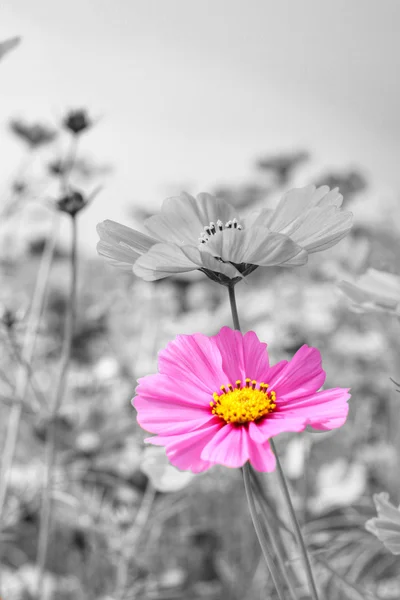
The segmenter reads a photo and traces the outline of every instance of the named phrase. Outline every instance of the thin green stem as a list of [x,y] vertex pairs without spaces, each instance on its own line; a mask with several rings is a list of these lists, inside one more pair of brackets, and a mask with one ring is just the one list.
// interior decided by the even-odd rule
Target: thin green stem
[[2,458],[0,476],[0,530],[8,490],[10,473],[14,457],[23,407],[30,378],[30,372],[26,365],[30,365],[33,358],[47,291],[48,282],[58,235],[58,228],[59,216],[55,212],[52,227],[52,234],[48,239],[42,255],[27,325],[22,352],[24,364],[20,364],[18,369],[15,390],[16,401],[11,410],[7,426],[6,438],[2,451]]
[[249,509],[253,524],[268,568],[279,598],[279,600],[285,600],[285,595],[284,590],[279,579],[276,575],[276,568],[265,538],[264,532],[258,515],[251,485],[250,465],[247,461],[242,468],[243,478]]
[[56,388],[50,407],[49,423],[46,437],[45,458],[45,475],[40,516],[40,526],[38,540],[37,567],[38,572],[37,591],[37,598],[42,599],[43,593],[44,575],[47,557],[51,521],[52,505],[52,477],[56,451],[56,421],[65,391],[71,356],[74,328],[76,317],[77,258],[77,225],[76,218],[72,216],[72,232],[70,265],[71,275],[69,295],[67,307],[60,371]]
[[235,290],[234,284],[229,286],[228,287],[230,304],[232,316],[234,327],[236,330],[241,331],[236,301]]
[[279,459],[273,439],[271,438],[269,441],[276,458],[277,470],[278,475],[282,491],[286,501],[293,528],[299,545],[303,560],[305,570],[311,594],[313,600],[319,600],[319,597],[313,575],[310,561],[308,553],[292,502],[290,492],[287,483],[286,478]]

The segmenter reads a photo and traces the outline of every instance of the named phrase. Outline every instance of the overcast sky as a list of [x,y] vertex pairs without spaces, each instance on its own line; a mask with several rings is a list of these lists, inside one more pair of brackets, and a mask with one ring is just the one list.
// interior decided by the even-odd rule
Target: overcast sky
[[[0,40],[18,34],[24,38],[22,44],[2,62],[0,76],[0,124],[3,129],[11,116],[58,118],[66,107],[87,106],[102,120],[84,142],[82,150],[116,166],[115,172],[93,208],[84,217],[88,238],[95,239],[94,224],[105,218],[122,219],[125,205],[140,202],[159,206],[167,190],[180,183],[194,192],[210,190],[214,182],[242,181],[250,174],[252,160],[258,155],[277,149],[308,148],[320,167],[360,165],[375,184],[383,189],[400,188],[400,35],[400,1],[391,0],[205,0],[14,0],[0,5]],[[1,171],[8,174],[18,162],[21,149],[5,135],[0,140]]]

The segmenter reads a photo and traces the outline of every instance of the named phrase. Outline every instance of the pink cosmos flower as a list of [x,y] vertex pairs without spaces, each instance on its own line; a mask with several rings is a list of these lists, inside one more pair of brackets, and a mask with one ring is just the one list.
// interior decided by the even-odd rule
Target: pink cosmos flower
[[147,442],[165,447],[170,462],[179,469],[201,472],[218,463],[235,469],[249,461],[257,471],[272,471],[275,467],[275,458],[269,443],[270,438],[283,432],[303,431],[307,425],[322,430],[338,428],[344,424],[348,411],[349,389],[337,388],[319,391],[325,380],[319,350],[303,345],[290,361],[284,360],[270,367],[265,343],[261,343],[253,331],[243,334],[224,326],[217,335],[210,337],[201,334],[177,336],[159,355],[159,373],[140,378],[133,404],[138,413],[137,418],[141,427],[157,436],[148,438]]

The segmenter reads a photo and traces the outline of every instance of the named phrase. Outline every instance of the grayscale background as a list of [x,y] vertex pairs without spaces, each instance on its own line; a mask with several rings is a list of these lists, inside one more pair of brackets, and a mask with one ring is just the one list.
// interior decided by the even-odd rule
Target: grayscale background
[[[275,205],[286,190],[311,183],[339,186],[355,223],[351,234],[329,251],[312,255],[307,266],[294,269],[259,269],[236,289],[243,328],[253,329],[269,346],[273,362],[290,357],[304,343],[321,348],[329,387],[352,387],[351,411],[347,425],[332,434],[279,435],[278,442],[309,548],[332,566],[334,573],[317,561],[316,571],[327,600],[351,598],[346,582],[359,587],[361,597],[399,600],[399,563],[363,526],[375,513],[372,494],[387,491],[395,505],[399,504],[400,401],[393,380],[400,379],[399,323],[391,315],[352,313],[335,283],[356,278],[370,266],[400,275],[400,110],[400,3],[395,0],[279,0],[68,0],[14,0],[0,5],[0,41],[21,35],[21,43],[0,61],[0,307],[0,450],[4,465],[12,427],[16,436],[15,455],[6,474],[9,484],[0,524],[1,600],[30,600],[36,597],[38,531],[49,423],[47,407],[58,379],[69,284],[70,218],[53,211],[61,187],[52,165],[68,156],[70,136],[60,125],[69,110],[86,110],[94,124],[81,135],[70,175],[72,184],[86,193],[99,192],[78,218],[78,305],[69,375],[57,425],[54,467],[51,484],[52,510],[42,600],[205,599],[275,599],[251,525],[239,471],[217,468],[195,478],[184,476],[144,452],[143,438],[130,403],[139,377],[156,371],[157,353],[175,334],[201,332],[211,335],[231,321],[225,290],[197,273],[151,284],[108,266],[96,252],[96,224],[108,218],[141,229],[144,218],[158,211],[164,199],[183,190],[193,194],[205,191],[222,196],[237,206],[238,213]],[[22,358],[42,254],[58,218],[56,248],[35,349],[27,367]],[[55,134],[51,142],[32,148],[17,127],[40,124]],[[278,499],[274,474],[264,478],[269,497]],[[32,381],[21,399],[16,391],[25,371]],[[23,407],[17,429],[13,420],[18,402]],[[289,569],[299,570],[294,546]]]

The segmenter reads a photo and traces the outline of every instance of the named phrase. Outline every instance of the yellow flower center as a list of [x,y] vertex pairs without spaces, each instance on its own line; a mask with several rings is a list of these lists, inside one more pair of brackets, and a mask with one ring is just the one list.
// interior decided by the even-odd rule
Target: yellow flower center
[[213,395],[214,401],[210,402],[211,410],[213,414],[221,418],[227,423],[233,423],[242,424],[257,421],[273,411],[276,407],[276,394],[273,390],[268,391],[269,385],[261,382],[258,386],[257,381],[247,378],[243,387],[240,380],[235,381],[235,388],[231,383],[221,387],[221,395],[215,392]]

